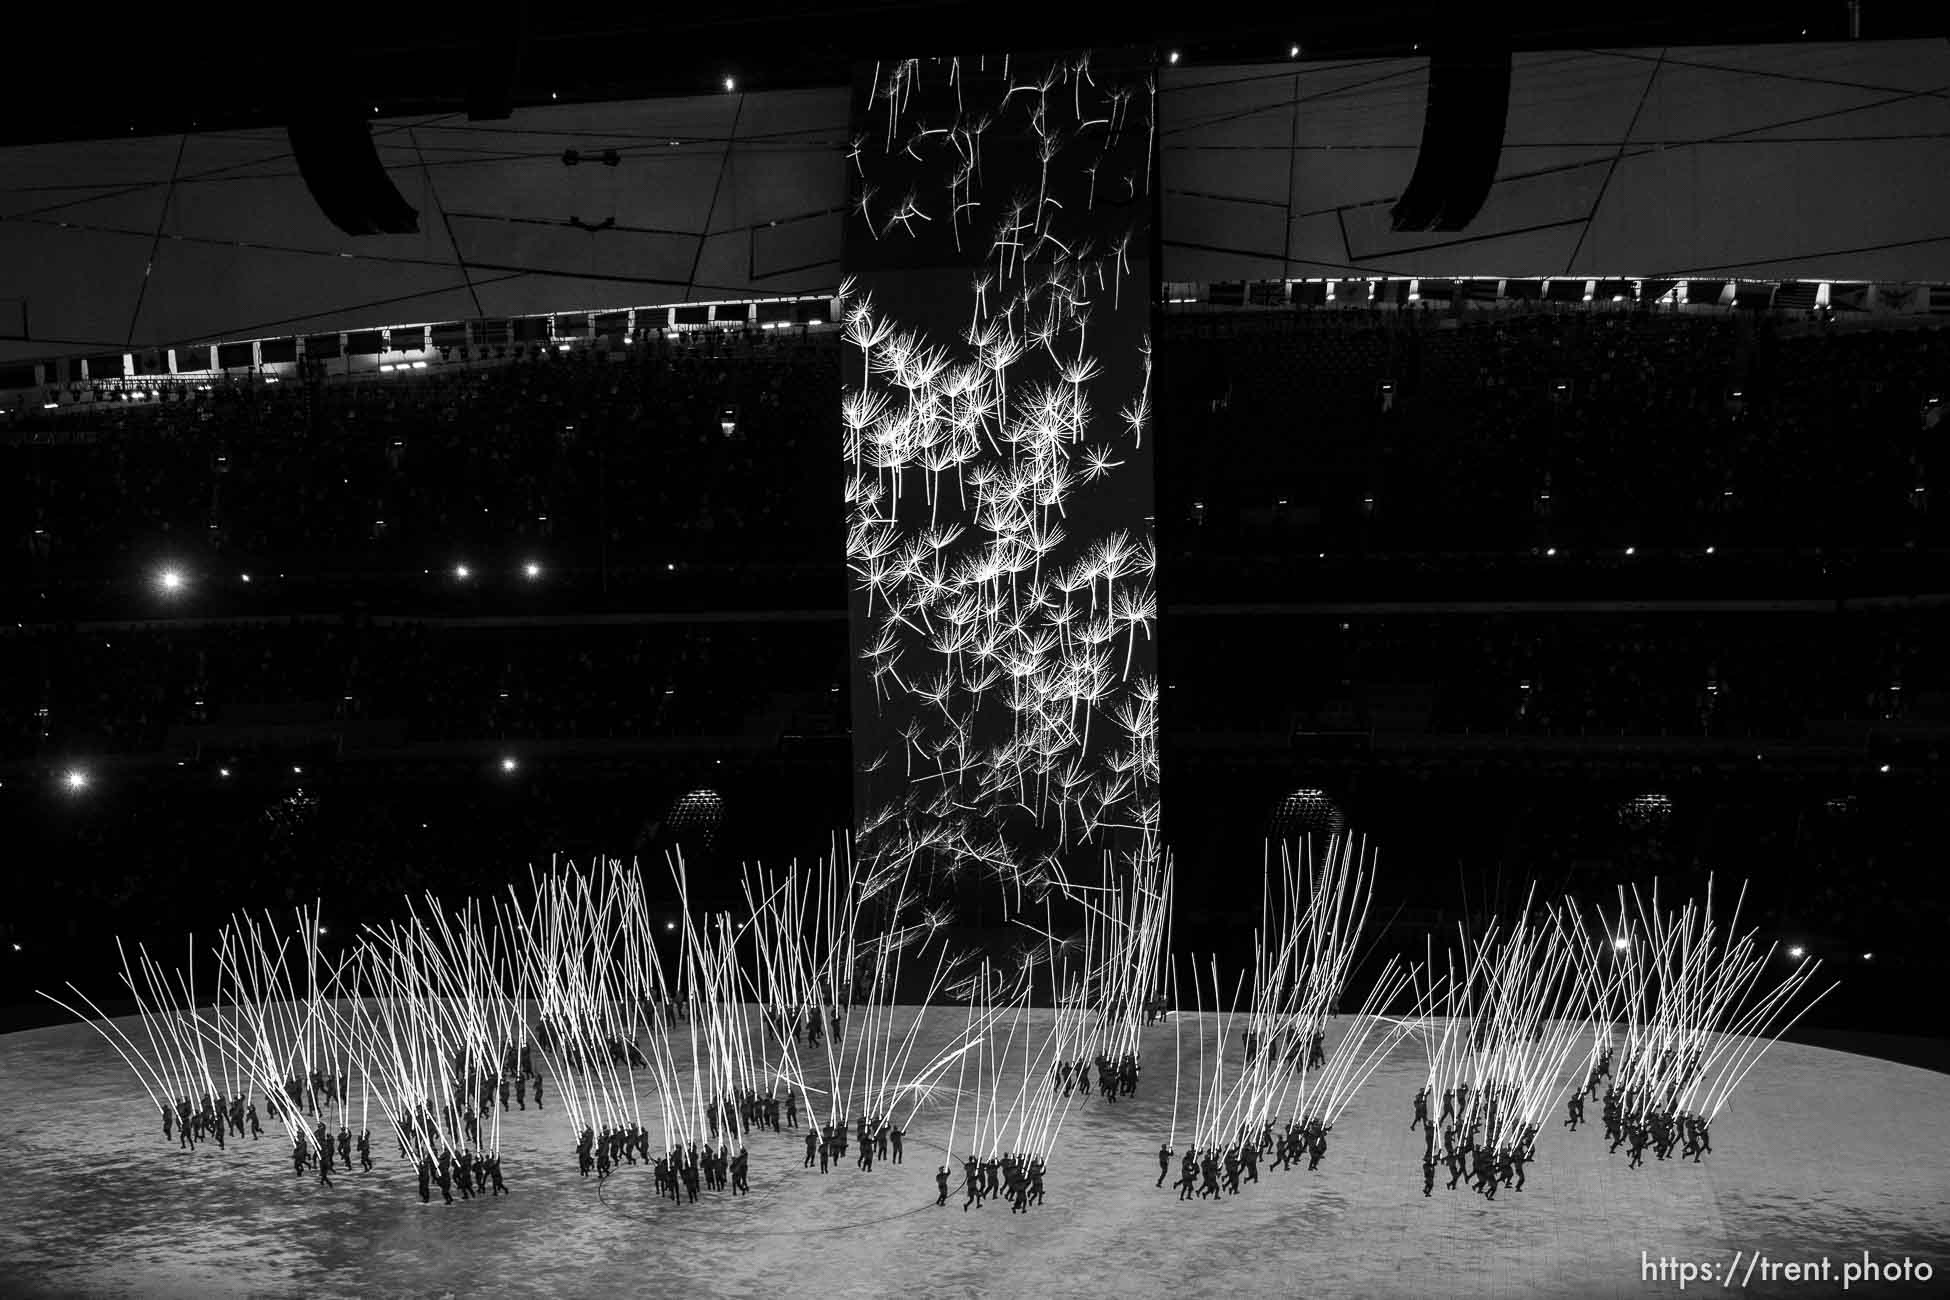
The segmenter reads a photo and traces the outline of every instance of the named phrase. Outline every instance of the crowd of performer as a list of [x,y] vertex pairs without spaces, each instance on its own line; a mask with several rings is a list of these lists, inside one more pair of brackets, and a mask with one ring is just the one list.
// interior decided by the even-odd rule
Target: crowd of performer
[[876,1161],[900,1164],[904,1161],[904,1141],[906,1129],[887,1116],[859,1116],[853,1121],[851,1142],[847,1124],[839,1122],[809,1128],[805,1136],[805,1158],[801,1167],[812,1168],[816,1157],[821,1174],[829,1172],[831,1166],[845,1157],[854,1144],[860,1149],[855,1162],[859,1170],[871,1172]]
[[[1029,1205],[1044,1203],[1047,1164],[1043,1156],[1004,1152],[983,1158],[973,1152],[963,1160],[964,1211],[985,1206],[988,1201],[1006,1198],[1011,1203],[1011,1213],[1026,1213]],[[950,1192],[950,1165],[943,1163],[936,1172],[937,1206],[946,1206]]]
[[[1691,1158],[1695,1164],[1712,1151],[1709,1116],[1680,1108],[1679,1100],[1699,1075],[1702,1057],[1696,1049],[1681,1058],[1675,1048],[1643,1049],[1619,1066],[1629,1081],[1622,1085],[1614,1074],[1613,1049],[1600,1050],[1582,1084],[1569,1095],[1562,1127],[1574,1132],[1587,1123],[1585,1108],[1605,1084],[1601,1115],[1611,1154],[1626,1148],[1629,1168],[1642,1167],[1647,1149],[1659,1160]],[[1465,1083],[1444,1090],[1439,1117],[1430,1118],[1431,1091],[1426,1085],[1414,1095],[1410,1130],[1420,1129],[1427,1139],[1421,1165],[1423,1195],[1432,1195],[1439,1168],[1448,1170],[1450,1190],[1464,1183],[1492,1201],[1499,1189],[1523,1190],[1526,1166],[1536,1159],[1537,1125],[1508,1118],[1519,1109],[1520,1089],[1513,1083],[1473,1090]]]
[[636,1123],[616,1128],[605,1127],[600,1134],[585,1125],[576,1148],[579,1169],[585,1179],[593,1171],[601,1184],[621,1166],[642,1164],[654,1169],[658,1193],[679,1204],[696,1204],[700,1187],[713,1191],[730,1191],[733,1196],[749,1194],[749,1153],[742,1144],[734,1151],[727,1143],[700,1148],[695,1142],[670,1146],[661,1154],[652,1153],[649,1131]]
[[1099,1052],[1093,1060],[1063,1061],[1052,1067],[1056,1085],[1066,1098],[1078,1092],[1085,1096],[1093,1094],[1092,1069],[1094,1063],[1098,1088],[1104,1101],[1114,1103],[1121,1096],[1134,1096],[1140,1072],[1138,1056],[1134,1053],[1126,1053],[1114,1063],[1107,1055]]
[[1317,1171],[1327,1151],[1327,1135],[1334,1126],[1316,1115],[1287,1123],[1276,1135],[1274,1121],[1266,1120],[1257,1132],[1242,1130],[1235,1141],[1223,1147],[1188,1148],[1180,1155],[1166,1142],[1158,1150],[1159,1175],[1155,1186],[1162,1188],[1171,1173],[1175,1156],[1179,1162],[1179,1177],[1172,1185],[1180,1200],[1220,1199],[1225,1195],[1237,1195],[1244,1184],[1259,1182],[1259,1160],[1271,1155],[1271,1168],[1288,1170],[1305,1158],[1308,1171]]
[[[247,1125],[253,1141],[261,1137],[262,1129],[255,1101],[238,1094],[229,1099],[204,1093],[197,1105],[187,1096],[179,1097],[173,1107],[166,1104],[160,1106],[165,1139],[177,1141],[181,1149],[192,1149],[201,1142],[214,1141],[220,1149],[224,1148],[226,1134],[243,1138]],[[277,1113],[275,1100],[266,1100],[275,1117]]]
[[[1283,1061],[1294,1070],[1321,1068],[1327,1062],[1324,1049],[1325,1031],[1319,1025],[1306,1029],[1296,1025],[1277,1030],[1271,1043],[1264,1045],[1269,1062]],[[1259,1058],[1263,1046],[1256,1030],[1248,1030],[1244,1037],[1246,1063],[1251,1067]]]
[[[1676,1047],[1657,1049],[1645,1045],[1621,1061],[1619,1077],[1609,1081],[1601,1112],[1612,1155],[1625,1146],[1630,1169],[1642,1167],[1645,1150],[1651,1149],[1659,1161],[1671,1159],[1675,1150],[1696,1163],[1712,1151],[1709,1116],[1681,1108],[1680,1102],[1703,1069],[1703,1055],[1694,1048],[1681,1057]],[[1595,1097],[1599,1070],[1594,1069],[1584,1092]],[[1609,1077],[1611,1053],[1605,1051],[1602,1072]],[[1582,1105],[1575,1112],[1582,1117]]]
[[[494,1110],[544,1108],[545,1083],[525,1043],[495,1062],[458,1053],[449,1061],[452,1095],[392,1117],[400,1157],[415,1167],[423,1203],[437,1188],[444,1202],[508,1194],[495,1130],[486,1125]],[[702,1109],[707,1140],[671,1143],[659,1154],[640,1122],[583,1126],[575,1150],[580,1175],[604,1182],[621,1167],[642,1165],[654,1171],[658,1194],[678,1204],[696,1204],[699,1190],[750,1194],[748,1134],[800,1130],[799,1096],[788,1088],[766,1096],[749,1086],[722,1092]],[[1649,1149],[1659,1161],[1711,1155],[1709,1117],[1679,1106],[1701,1069],[1700,1053],[1644,1047],[1615,1064],[1606,1046],[1567,1100],[1564,1127],[1574,1132],[1586,1123],[1585,1106],[1603,1091],[1602,1118],[1611,1153],[1627,1150],[1629,1167],[1640,1168]],[[1420,1169],[1423,1196],[1431,1196],[1442,1171],[1451,1190],[1463,1185],[1493,1201],[1500,1190],[1521,1191],[1536,1153],[1537,1125],[1524,1119],[1522,1087],[1508,1082],[1443,1089],[1438,1112],[1430,1085],[1416,1091],[1410,1126],[1426,1137]],[[1173,1177],[1179,1200],[1220,1200],[1260,1180],[1260,1167],[1320,1169],[1333,1124],[1313,1114],[1276,1127],[1273,1119],[1241,1130],[1232,1143],[1176,1150],[1159,1146],[1157,1188]],[[294,1173],[331,1187],[334,1172],[373,1170],[370,1129],[351,1130],[347,1075],[312,1070],[293,1074],[264,1096],[268,1115],[291,1130]],[[936,1170],[937,1206],[947,1206],[952,1190],[964,1193],[963,1210],[1007,1198],[1014,1213],[1043,1202],[1047,1161],[1043,1155],[1001,1152],[964,1157],[955,1189],[952,1158]],[[802,1167],[826,1173],[852,1153],[857,1170],[903,1162],[906,1128],[891,1115],[864,1114],[820,1123],[807,1116]],[[182,1096],[161,1106],[164,1136],[184,1148],[264,1133],[256,1101],[243,1093]],[[1137,1053],[1099,1054],[1053,1066],[1053,1084],[1066,1096],[1096,1092],[1108,1102],[1134,1095],[1140,1072]],[[1267,1045],[1249,1030],[1243,1042],[1248,1065],[1262,1056],[1312,1070],[1324,1064],[1323,1031],[1310,1027],[1282,1031]],[[786,1021],[794,1037],[813,1044],[839,1028],[817,1007]],[[636,1045],[619,1039],[600,1048],[618,1064],[642,1063]]]

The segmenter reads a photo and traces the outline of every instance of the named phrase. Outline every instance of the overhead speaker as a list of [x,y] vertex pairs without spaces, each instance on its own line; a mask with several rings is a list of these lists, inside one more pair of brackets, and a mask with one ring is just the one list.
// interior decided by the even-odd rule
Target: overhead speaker
[[1432,54],[1422,144],[1408,187],[1391,211],[1394,231],[1461,231],[1478,215],[1496,175],[1507,122],[1513,58],[1510,49],[1455,44],[1439,48]]
[[392,183],[380,161],[369,123],[353,104],[308,108],[292,119],[287,133],[305,185],[328,219],[340,230],[351,236],[418,233],[417,211],[410,206]]

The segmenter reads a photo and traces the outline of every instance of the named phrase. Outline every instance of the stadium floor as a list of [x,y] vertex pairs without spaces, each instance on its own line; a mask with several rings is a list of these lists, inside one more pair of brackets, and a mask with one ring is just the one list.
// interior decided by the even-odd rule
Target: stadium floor
[[[1146,1073],[1135,1101],[1079,1101],[1063,1122],[1045,1204],[1015,1216],[1004,1206],[935,1208],[933,1173],[947,1131],[956,1077],[912,1121],[905,1165],[805,1171],[798,1134],[755,1137],[749,1198],[703,1192],[696,1207],[660,1201],[647,1171],[627,1166],[604,1187],[576,1175],[571,1128],[559,1102],[507,1116],[501,1137],[510,1197],[426,1206],[373,1111],[375,1171],[338,1175],[335,1190],[293,1176],[281,1137],[183,1153],[164,1140],[155,1111],[113,1050],[84,1025],[0,1035],[0,1092],[10,1112],[0,1134],[0,1293],[11,1295],[710,1296],[1342,1296],[1631,1297],[1680,1294],[1678,1279],[1645,1276],[1645,1255],[1726,1265],[1735,1259],[1832,1260],[1829,1283],[1735,1278],[1733,1288],[1757,1295],[1834,1295],[1846,1259],[1927,1261],[1933,1281],[1853,1286],[1849,1294],[1922,1296],[1950,1292],[1950,1167],[1936,1123],[1950,1106],[1950,1076],[1860,1056],[1783,1042],[1772,1049],[1713,1128],[1715,1153],[1699,1165],[1649,1161],[1637,1172],[1607,1153],[1601,1127],[1545,1129],[1523,1193],[1420,1192],[1420,1135],[1407,1129],[1422,1056],[1412,1041],[1393,1052],[1340,1120],[1320,1171],[1272,1171],[1225,1201],[1183,1203],[1154,1185],[1157,1147],[1171,1126],[1173,1037],[1180,1037],[1184,1130],[1198,1060],[1193,1016],[1145,1031]],[[963,1023],[959,1009],[931,1013],[914,1060],[925,1059]]]

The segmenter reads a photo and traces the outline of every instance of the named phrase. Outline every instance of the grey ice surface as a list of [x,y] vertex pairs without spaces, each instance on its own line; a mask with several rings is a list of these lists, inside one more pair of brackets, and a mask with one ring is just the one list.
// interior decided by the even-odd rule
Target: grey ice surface
[[[1155,1186],[1157,1148],[1171,1127],[1174,1038],[1182,1042],[1181,1144],[1198,1064],[1195,1021],[1147,1029],[1144,1078],[1135,1101],[1078,1100],[1064,1122],[1048,1180],[1048,1204],[1014,1216],[1004,1203],[964,1212],[959,1196],[938,1210],[932,1174],[953,1113],[957,1076],[912,1121],[905,1164],[803,1170],[800,1134],[755,1136],[749,1198],[703,1192],[696,1207],[660,1201],[645,1170],[626,1168],[602,1188],[576,1174],[573,1132],[558,1100],[506,1117],[501,1136],[510,1197],[426,1206],[373,1109],[375,1171],[338,1173],[334,1190],[294,1176],[281,1135],[179,1153],[132,1074],[90,1027],[73,1025],[0,1036],[0,1295],[273,1296],[819,1297],[1088,1296],[1634,1297],[1680,1295],[1678,1281],[1644,1278],[1644,1253],[1728,1265],[1737,1250],[1781,1259],[1912,1258],[1934,1266],[1933,1282],[1853,1288],[1850,1295],[1950,1294],[1950,1165],[1937,1123],[1950,1107],[1950,1076],[1818,1048],[1775,1045],[1713,1128],[1713,1156],[1628,1170],[1594,1125],[1574,1134],[1547,1126],[1523,1193],[1420,1192],[1421,1135],[1407,1130],[1422,1054],[1412,1042],[1396,1049],[1341,1119],[1319,1172],[1267,1170],[1236,1198],[1183,1204]],[[1829,1295],[1840,1285],[1753,1279],[1745,1287],[1692,1284],[1684,1294]],[[963,1025],[959,1007],[929,1012],[915,1060],[931,1056]]]

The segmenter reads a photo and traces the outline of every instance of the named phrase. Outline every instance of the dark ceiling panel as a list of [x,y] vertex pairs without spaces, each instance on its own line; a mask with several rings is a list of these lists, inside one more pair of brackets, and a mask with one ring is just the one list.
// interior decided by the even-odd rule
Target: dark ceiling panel
[[[480,15],[463,10],[452,25],[424,25],[401,35],[385,22],[319,23],[314,9],[219,5],[181,29],[136,23],[99,26],[62,79],[12,78],[0,90],[0,145],[285,124],[298,86],[327,83],[359,93],[380,116],[466,112],[481,56]],[[852,61],[980,47],[994,40],[993,6],[938,0],[888,0],[811,6],[774,0],[724,6],[654,7],[532,5],[512,102],[516,105],[711,94],[728,74],[749,90],[848,85]],[[1037,8],[1037,40],[1047,48],[1144,45],[1183,50],[1185,63],[1281,61],[1298,42],[1306,59],[1408,53],[1453,7],[1427,3],[1243,4],[1121,12],[1111,30],[1101,3],[1055,0]],[[1846,7],[1826,0],[1743,1],[1707,6],[1670,1],[1597,9],[1520,0],[1504,9],[1516,50],[1846,39]],[[73,40],[65,12],[30,5],[8,16],[8,34],[16,49],[61,48]],[[1861,34],[1875,40],[1939,34],[1923,6],[1889,6],[1872,12]]]

